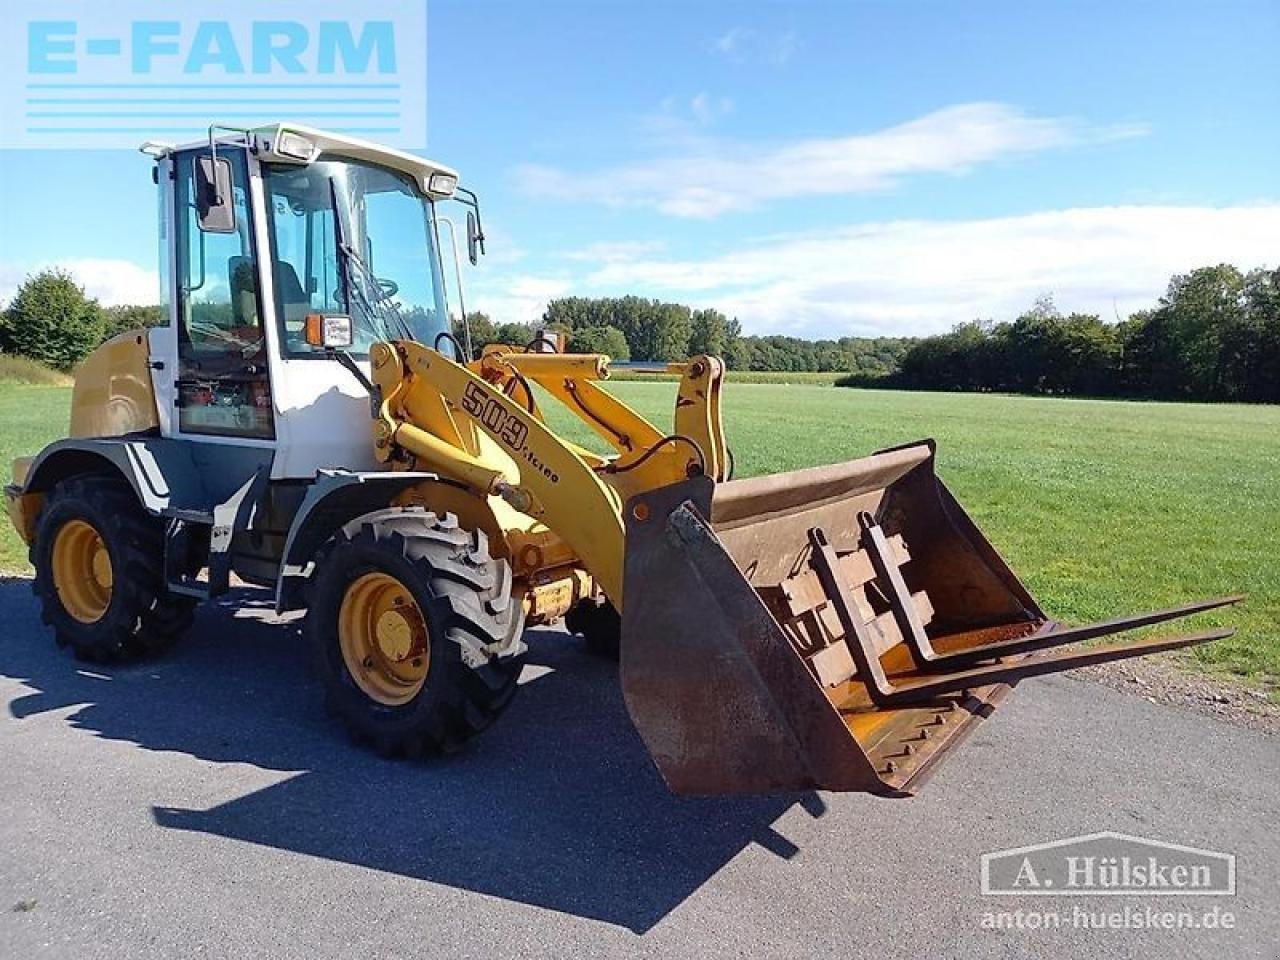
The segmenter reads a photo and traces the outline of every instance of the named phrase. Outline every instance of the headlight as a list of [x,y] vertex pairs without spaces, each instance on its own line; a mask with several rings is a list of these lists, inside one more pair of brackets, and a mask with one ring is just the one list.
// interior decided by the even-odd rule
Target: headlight
[[304,333],[306,342],[312,346],[327,349],[341,349],[351,346],[353,339],[353,327],[351,317],[344,315],[309,314],[305,319]]
[[446,196],[452,196],[457,186],[458,179],[456,175],[441,173],[434,173],[429,177],[428,184],[428,192],[435,194]]
[[316,151],[314,142],[299,134],[282,130],[277,137],[273,150],[279,155],[305,162],[310,162]]

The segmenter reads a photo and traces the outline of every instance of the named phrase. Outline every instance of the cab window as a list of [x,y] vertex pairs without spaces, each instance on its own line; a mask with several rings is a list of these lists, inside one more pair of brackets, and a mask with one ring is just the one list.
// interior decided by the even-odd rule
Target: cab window
[[258,438],[273,438],[272,408],[261,300],[257,279],[257,257],[247,199],[247,166],[243,150],[230,148],[218,150],[218,159],[230,161],[234,229],[223,233],[201,229],[197,213],[197,163],[208,151],[190,151],[177,156],[175,194],[177,206],[176,255],[178,271],[178,343],[179,363],[177,394],[180,431]]
[[306,166],[263,165],[263,181],[273,227],[272,269],[280,334],[285,357],[327,357],[326,351],[306,344],[304,321],[309,313],[341,313],[352,317],[353,341],[349,353],[363,357],[375,341],[409,337],[434,347],[448,349],[439,336],[449,329],[429,200],[422,196],[411,177],[372,164],[337,159],[316,161]]
[[295,172],[288,184],[293,190],[280,190],[280,175],[267,177],[268,192],[267,197],[273,229],[272,273],[283,349],[286,357],[306,356],[314,351],[305,341],[305,318],[310,313],[345,313],[347,308],[342,291],[332,208],[327,202],[327,194],[306,190],[308,177],[305,171]]

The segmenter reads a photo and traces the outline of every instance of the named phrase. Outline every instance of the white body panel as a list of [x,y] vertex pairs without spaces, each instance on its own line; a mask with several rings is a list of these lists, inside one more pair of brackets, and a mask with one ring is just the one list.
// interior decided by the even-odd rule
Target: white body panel
[[[339,467],[357,471],[369,471],[381,468],[373,455],[372,419],[368,394],[354,376],[335,361],[311,359],[277,359],[272,364],[272,388],[276,420],[277,452],[272,471],[272,478],[313,478],[318,470]],[[369,364],[361,364],[367,374]]]

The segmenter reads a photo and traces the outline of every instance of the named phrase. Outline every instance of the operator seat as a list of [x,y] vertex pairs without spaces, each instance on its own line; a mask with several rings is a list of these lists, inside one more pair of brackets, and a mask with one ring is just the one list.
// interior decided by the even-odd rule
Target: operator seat
[[276,259],[273,263],[273,275],[279,301],[283,313],[282,320],[284,331],[285,345],[287,353],[305,352],[309,349],[305,339],[305,317],[312,312],[310,297],[301,283],[295,269],[291,263]]

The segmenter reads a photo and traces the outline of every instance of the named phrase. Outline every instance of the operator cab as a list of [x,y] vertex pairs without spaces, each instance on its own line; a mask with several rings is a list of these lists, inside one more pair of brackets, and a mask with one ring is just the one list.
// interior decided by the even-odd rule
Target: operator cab
[[[355,139],[295,125],[279,124],[252,130],[211,129],[210,140],[178,147],[148,144],[142,148],[156,158],[160,200],[162,276],[167,277],[168,326],[151,331],[149,349],[163,435],[274,449],[272,478],[311,479],[319,468],[373,469],[367,392],[334,350],[340,349],[367,375],[369,347],[377,340],[415,339],[455,357],[462,353],[450,321],[463,313],[454,224],[439,208],[453,198],[468,206],[468,246],[474,251],[480,228],[474,195],[458,190],[456,172],[416,156]],[[445,256],[454,260],[455,290],[448,290]]]

